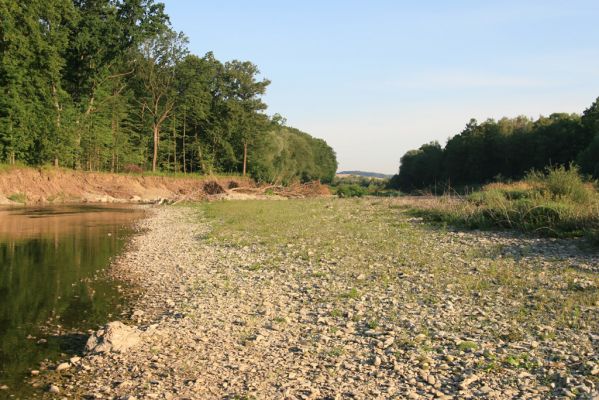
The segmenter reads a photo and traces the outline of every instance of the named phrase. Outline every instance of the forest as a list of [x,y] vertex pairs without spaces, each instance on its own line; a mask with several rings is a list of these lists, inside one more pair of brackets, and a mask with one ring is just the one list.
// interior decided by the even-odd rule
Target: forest
[[401,157],[399,173],[390,180],[391,187],[404,191],[429,190],[434,192],[445,191],[448,187],[457,188],[471,185],[475,186],[494,181],[507,181],[521,179],[531,170],[539,171],[549,167],[568,167],[576,164],[582,173],[590,177],[599,178],[599,98],[581,115],[577,114],[555,113],[547,117],[542,116],[535,120],[522,116],[514,118],[503,118],[497,121],[490,119],[480,123],[473,119],[468,123],[462,132],[450,138],[444,148],[437,142],[428,143],[415,150],[410,150]]
[[251,62],[236,60],[221,62],[210,52],[202,56],[190,54],[187,36],[172,29],[163,4],[152,0],[0,0],[0,89],[0,162],[9,164],[50,165],[89,171],[195,173],[248,173],[260,180],[283,183],[295,180],[311,180],[332,181],[337,167],[335,151],[324,141],[285,125],[285,119],[278,114],[268,116],[263,98],[270,81],[262,77],[257,66]]

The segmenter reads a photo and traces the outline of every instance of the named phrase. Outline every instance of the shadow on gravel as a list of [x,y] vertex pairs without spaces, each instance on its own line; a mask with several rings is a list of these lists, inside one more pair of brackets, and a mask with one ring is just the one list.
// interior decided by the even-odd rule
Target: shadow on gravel
[[77,333],[68,334],[57,336],[50,336],[47,342],[54,343],[61,352],[67,354],[69,357],[74,356],[79,356],[83,355],[86,343],[89,337],[89,334]]

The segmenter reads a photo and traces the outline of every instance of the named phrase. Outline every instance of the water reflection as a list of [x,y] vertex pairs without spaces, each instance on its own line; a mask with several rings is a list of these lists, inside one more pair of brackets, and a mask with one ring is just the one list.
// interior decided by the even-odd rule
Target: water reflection
[[55,207],[49,208],[0,210],[0,385],[7,384],[11,393],[21,395],[27,390],[22,384],[23,377],[42,360],[60,358],[60,354],[72,351],[73,347],[69,340],[82,340],[85,336],[75,334],[97,326],[107,321],[112,313],[119,313],[123,301],[117,282],[106,279],[100,272],[122,248],[132,221],[141,215],[141,210],[128,207]]

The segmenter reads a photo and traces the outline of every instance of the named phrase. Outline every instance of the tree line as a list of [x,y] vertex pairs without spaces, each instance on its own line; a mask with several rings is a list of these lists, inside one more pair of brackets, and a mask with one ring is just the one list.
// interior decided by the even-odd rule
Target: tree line
[[455,187],[483,184],[495,180],[508,180],[521,179],[529,170],[541,170],[548,166],[568,166],[574,163],[580,167],[581,172],[595,178],[599,178],[599,98],[581,115],[577,114],[555,113],[547,117],[542,116],[535,120],[522,116],[514,118],[503,118],[497,121],[490,119],[480,123],[472,118],[463,131],[449,139],[443,148],[437,141],[422,145],[419,149],[409,151],[401,157],[399,173],[391,179],[390,186],[405,191],[428,189],[433,190],[445,190],[448,186]]
[[259,67],[248,61],[218,61],[211,52],[201,56],[189,53],[187,36],[172,29],[163,4],[149,0],[0,0],[0,89],[0,163],[38,165],[45,164],[94,171],[102,170],[115,172],[145,170],[191,173],[250,173],[261,179],[285,181],[296,179],[319,179],[327,182],[333,178],[337,163],[334,151],[324,142],[298,130],[284,126],[284,119],[278,115],[268,117],[262,97],[271,81],[260,77]]

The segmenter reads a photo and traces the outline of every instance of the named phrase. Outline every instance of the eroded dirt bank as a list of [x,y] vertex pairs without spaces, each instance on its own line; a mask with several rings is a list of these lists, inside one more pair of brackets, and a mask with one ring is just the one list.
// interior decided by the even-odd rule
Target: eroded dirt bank
[[[135,306],[131,319],[122,321],[139,331],[140,342],[124,353],[89,354],[81,359],[58,360],[54,370],[33,379],[45,389],[47,398],[140,399],[452,399],[485,398],[493,399],[596,398],[599,372],[598,255],[580,250],[575,242],[531,238],[496,233],[431,230],[382,201],[304,200],[284,202],[220,202],[200,207],[162,207],[140,225],[145,231],[134,239],[130,250],[115,263],[114,272],[136,282],[143,294]],[[219,221],[206,219],[206,210],[215,211]]]
[[14,168],[0,172],[0,204],[10,205],[51,203],[56,204],[89,202],[93,203],[136,202],[145,203],[184,200],[201,200],[207,196],[220,194],[231,188],[253,186],[251,180],[239,177],[168,177],[85,172],[64,169]]

